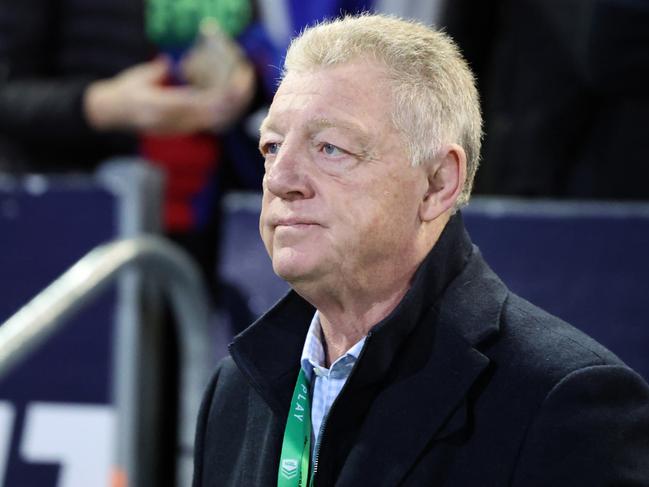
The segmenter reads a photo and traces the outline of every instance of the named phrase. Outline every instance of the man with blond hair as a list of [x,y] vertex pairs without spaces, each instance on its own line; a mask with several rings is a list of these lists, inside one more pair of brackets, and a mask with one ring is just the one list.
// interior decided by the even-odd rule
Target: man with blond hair
[[608,350],[568,325],[511,293],[488,267],[466,233],[459,210],[468,200],[480,150],[481,126],[478,98],[471,73],[453,42],[442,33],[419,24],[382,16],[366,15],[323,23],[307,30],[291,43],[285,62],[283,79],[259,134],[265,166],[260,232],[276,273],[289,283],[293,290],[235,340],[208,388],[197,425],[194,487],[235,486],[549,486],[649,485],[649,386]]

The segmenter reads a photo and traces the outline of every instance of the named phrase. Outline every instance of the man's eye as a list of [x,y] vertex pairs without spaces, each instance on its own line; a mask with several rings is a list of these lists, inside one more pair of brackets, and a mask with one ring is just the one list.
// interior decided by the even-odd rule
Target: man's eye
[[264,145],[263,150],[264,155],[276,155],[278,152],[280,147],[279,143],[268,143]]
[[326,155],[333,156],[342,155],[343,151],[337,147],[329,143],[324,143],[322,146],[322,150]]

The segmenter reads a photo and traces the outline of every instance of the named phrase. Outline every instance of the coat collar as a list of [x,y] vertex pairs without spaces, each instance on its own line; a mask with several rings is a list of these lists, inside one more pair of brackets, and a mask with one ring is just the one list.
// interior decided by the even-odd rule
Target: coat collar
[[[476,248],[465,268],[444,292],[443,296],[422,320],[422,324],[435,323],[435,327],[418,326],[399,355],[410,358],[408,366],[399,368],[387,385],[370,402],[363,417],[340,419],[351,421],[344,428],[349,428],[354,420],[361,421],[363,425],[355,443],[350,446],[336,483],[340,486],[371,485],[398,485],[425,449],[434,440],[441,441],[467,434],[472,406],[470,397],[473,386],[488,369],[489,359],[480,352],[480,345],[497,334],[501,310],[508,291],[504,285],[486,265]],[[358,465],[373,465],[372,469],[359,469]],[[388,454],[390,462],[384,461]]]
[[[332,408],[321,450],[321,465],[336,464],[336,477],[341,485],[384,484],[387,477],[397,484],[431,438],[451,435],[463,427],[466,409],[465,398],[472,385],[490,363],[477,349],[479,344],[497,332],[500,312],[508,290],[484,262],[465,231],[461,216],[457,213],[449,222],[437,243],[416,272],[410,289],[393,312],[372,329],[345,389]],[[268,312],[236,338],[230,348],[233,359],[260,395],[281,418],[287,412],[299,368],[301,350],[314,308],[292,291]],[[322,470],[318,478],[326,484],[334,481]],[[337,441],[327,449],[326,438],[331,434]],[[379,461],[387,452],[391,452],[390,462]],[[349,444],[337,442],[339,437],[349,437]],[[358,465],[373,465],[371,473]],[[356,430],[358,435],[335,434]],[[372,483],[367,475],[378,481]]]

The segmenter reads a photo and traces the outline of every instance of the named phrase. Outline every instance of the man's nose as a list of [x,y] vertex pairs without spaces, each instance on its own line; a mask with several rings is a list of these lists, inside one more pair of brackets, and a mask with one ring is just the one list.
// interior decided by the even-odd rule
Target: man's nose
[[311,176],[309,170],[309,162],[306,153],[298,147],[290,144],[284,143],[280,148],[276,156],[267,168],[264,178],[264,182],[266,189],[278,197],[289,200],[309,198],[313,196],[313,189]]

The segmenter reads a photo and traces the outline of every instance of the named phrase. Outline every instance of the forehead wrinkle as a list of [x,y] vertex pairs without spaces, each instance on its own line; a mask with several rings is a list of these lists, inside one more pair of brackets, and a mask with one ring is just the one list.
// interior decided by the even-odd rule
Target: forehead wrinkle
[[370,143],[370,136],[364,128],[359,124],[354,123],[341,120],[325,118],[319,118],[308,121],[305,127],[308,132],[312,134],[324,130],[324,129],[335,128],[341,129],[349,132],[356,138],[357,138],[363,147],[367,147]]

